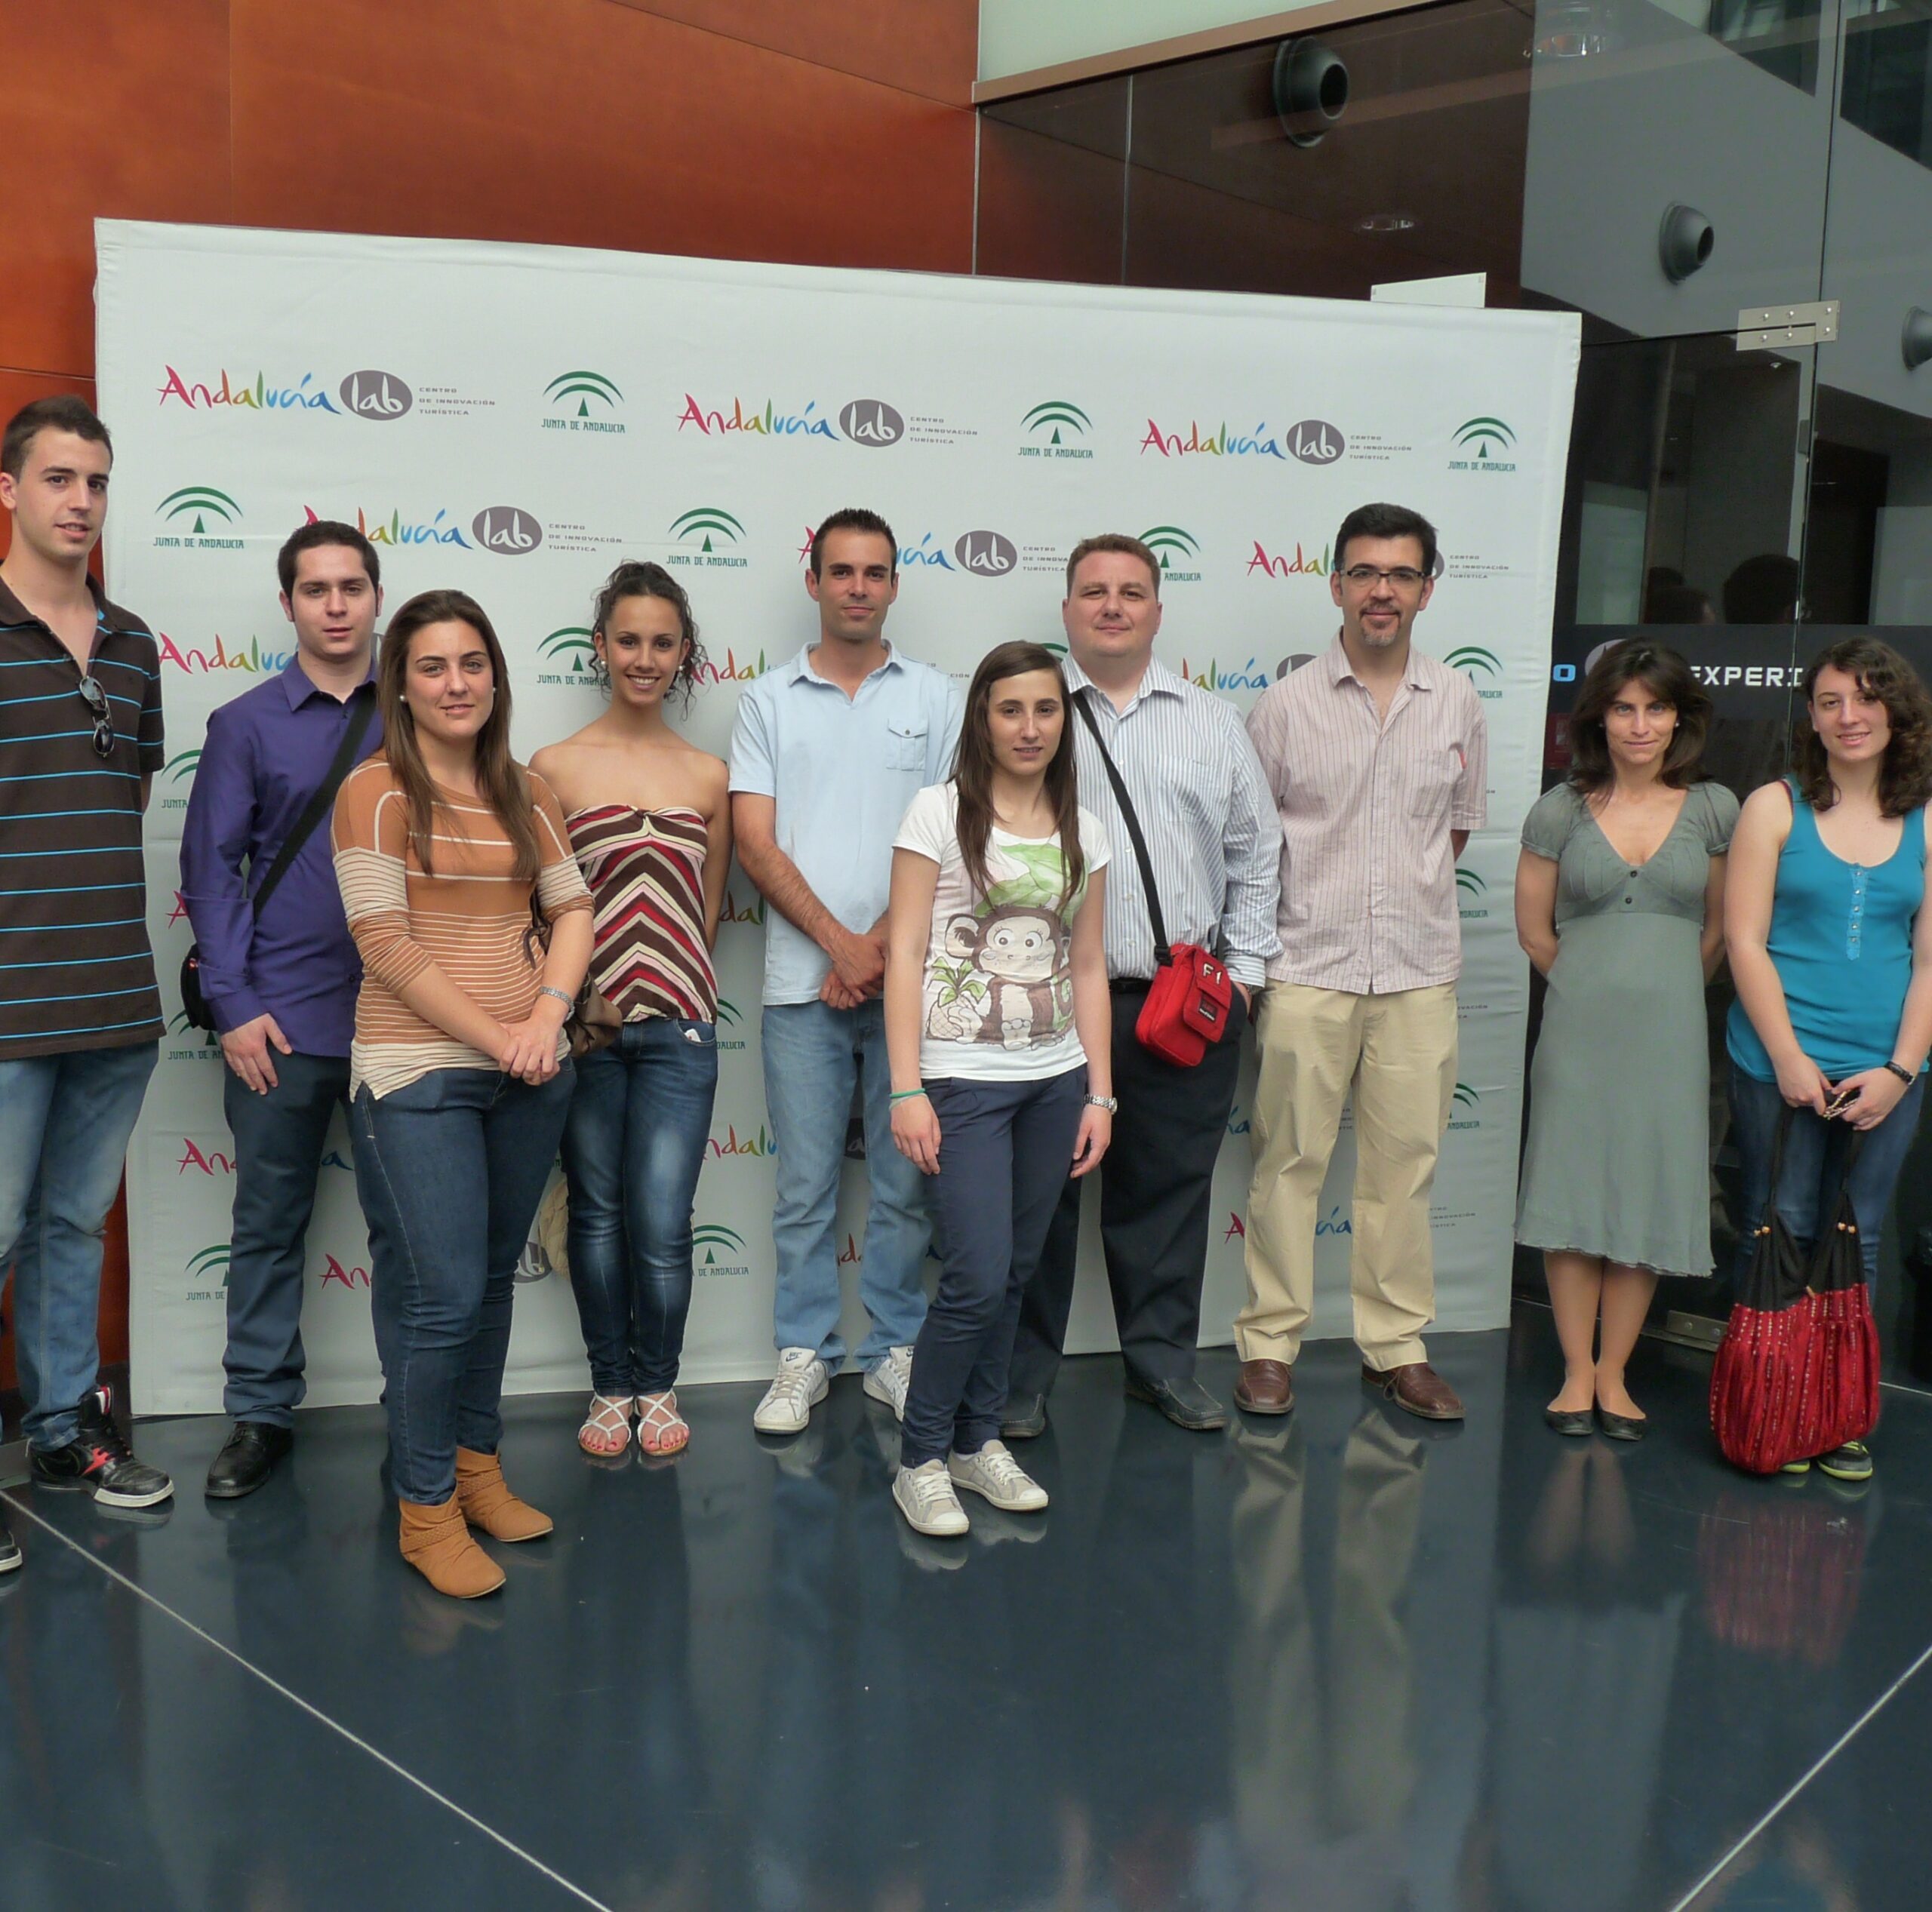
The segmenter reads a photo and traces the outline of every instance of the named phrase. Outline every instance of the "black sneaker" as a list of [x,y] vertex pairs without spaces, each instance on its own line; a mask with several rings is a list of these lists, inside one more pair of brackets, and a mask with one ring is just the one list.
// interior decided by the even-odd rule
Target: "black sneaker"
[[35,1485],[60,1491],[85,1491],[93,1495],[99,1505],[137,1509],[154,1505],[173,1495],[173,1482],[163,1471],[137,1461],[111,1417],[111,1391],[103,1386],[84,1399],[80,1410],[80,1431],[75,1441],[52,1450],[30,1449],[30,1474]]
[[17,1543],[4,1525],[0,1525],[0,1574],[6,1574],[18,1569],[23,1565],[23,1554]]

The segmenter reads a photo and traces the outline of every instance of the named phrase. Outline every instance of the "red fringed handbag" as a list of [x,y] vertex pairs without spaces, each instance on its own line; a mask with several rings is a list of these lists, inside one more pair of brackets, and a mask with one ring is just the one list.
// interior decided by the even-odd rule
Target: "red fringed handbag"
[[1788,1109],[1780,1120],[1771,1160],[1767,1216],[1726,1327],[1712,1374],[1710,1408],[1712,1428],[1725,1458],[1746,1471],[1768,1475],[1792,1460],[1807,1459],[1869,1434],[1878,1413],[1878,1342],[1862,1267],[1857,1220],[1845,1185],[1862,1138],[1855,1134],[1847,1151],[1836,1201],[1807,1264],[1777,1213],[1776,1197],[1784,1145],[1793,1115]]

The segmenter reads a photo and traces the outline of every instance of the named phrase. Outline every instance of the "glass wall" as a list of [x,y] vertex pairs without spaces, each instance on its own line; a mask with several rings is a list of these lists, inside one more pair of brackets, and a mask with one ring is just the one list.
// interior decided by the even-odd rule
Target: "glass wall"
[[[1677,645],[1700,667],[1719,709],[1709,768],[1742,795],[1783,767],[1797,672],[1826,641],[1854,629],[1877,632],[1932,676],[1932,0],[1447,0],[1353,24],[1005,103],[983,110],[977,269],[995,274],[1358,298],[1383,281],[1481,271],[1491,303],[1579,310],[1585,331],[1556,602],[1549,778],[1562,774],[1567,686],[1601,644],[1640,629]],[[1907,1279],[1921,1228],[1932,1264],[1932,1137],[1908,1170],[1886,1246],[1882,1323],[1896,1368],[1916,1326]],[[1752,309],[1838,301],[1833,333],[1814,345],[1740,349]],[[1736,1169],[1717,1110],[1712,1200],[1721,1266],[1727,1247]],[[1722,1284],[1679,1284],[1660,1307],[1720,1314],[1729,1299]],[[1724,985],[1712,991],[1713,1058],[1721,1066]],[[1926,1310],[1926,1373],[1932,1379],[1932,1309]]]

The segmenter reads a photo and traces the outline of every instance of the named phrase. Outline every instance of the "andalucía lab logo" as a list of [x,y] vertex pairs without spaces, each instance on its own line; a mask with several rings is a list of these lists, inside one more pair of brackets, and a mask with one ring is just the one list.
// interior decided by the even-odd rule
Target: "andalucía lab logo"
[[1347,441],[1338,429],[1324,420],[1313,419],[1300,421],[1290,429],[1286,438],[1290,454],[1300,462],[1318,466],[1327,466],[1340,460],[1346,454]]
[[1081,442],[1093,429],[1091,418],[1081,407],[1067,400],[1050,400],[1033,407],[1023,416],[1022,426],[1027,441],[1022,444],[1018,452],[1022,457],[1092,460],[1094,450]]
[[[447,509],[438,509],[429,520],[414,515],[406,520],[398,507],[386,515],[358,506],[355,512],[355,528],[374,545],[396,547],[435,545],[469,549],[471,545],[457,524],[449,521]],[[305,522],[315,523],[320,515],[312,506],[304,505]]]
[[409,413],[414,404],[414,395],[409,385],[394,374],[376,368],[352,373],[343,380],[338,392],[343,407],[351,415],[369,422],[389,423]]
[[481,549],[505,556],[520,556],[533,552],[543,543],[544,533],[542,524],[529,513],[511,506],[496,506],[476,514],[471,527],[473,539]]
[[615,383],[601,373],[580,369],[561,374],[545,388],[545,396],[553,414],[543,420],[543,429],[623,435],[626,429],[623,422],[613,416],[623,401],[623,395]]
[[236,525],[243,515],[242,507],[231,495],[211,486],[190,485],[177,489],[165,497],[155,509],[164,526],[152,540],[155,549],[185,549],[239,551],[245,548],[242,536],[226,534],[223,527]]
[[1291,555],[1286,546],[1278,546],[1272,552],[1262,540],[1256,539],[1245,571],[1249,576],[1260,574],[1282,579],[1300,576],[1327,577],[1331,567],[1330,549],[1325,543],[1318,554],[1307,552],[1298,540],[1293,547]]
[[670,566],[740,569],[748,568],[748,558],[734,550],[746,536],[743,523],[734,515],[718,506],[704,506],[685,511],[672,521],[669,533],[675,543],[666,558]]
[[1263,456],[1284,461],[1287,456],[1279,440],[1271,433],[1264,421],[1258,421],[1251,433],[1231,429],[1224,421],[1217,428],[1204,429],[1198,420],[1190,420],[1186,429],[1165,426],[1150,418],[1140,448],[1143,456],[1150,452],[1171,459],[1203,455],[1232,457]]
[[977,530],[964,533],[955,543],[953,552],[959,568],[973,575],[986,577],[1004,577],[1018,568],[1020,556],[1017,547],[1001,533],[992,530]]
[[259,370],[251,379],[246,374],[232,375],[223,368],[211,380],[187,378],[171,365],[167,365],[165,380],[159,389],[159,406],[163,410],[172,401],[192,411],[226,407],[253,410],[303,410],[334,413],[339,409],[311,372],[304,372],[293,385],[272,380]]
[[237,671],[251,675],[275,675],[286,669],[296,655],[295,650],[264,648],[258,638],[251,637],[245,644],[238,641],[231,647],[227,639],[217,633],[210,647],[179,645],[171,635],[157,632],[157,649],[161,663],[190,675],[206,675],[220,671]]
[[1515,472],[1518,466],[1505,455],[1514,449],[1517,439],[1512,428],[1504,420],[1492,416],[1481,416],[1466,420],[1454,432],[1452,441],[1464,455],[1451,459],[1448,468],[1452,470],[1503,473]]
[[761,404],[734,397],[726,404],[704,404],[688,392],[676,423],[680,436],[688,429],[706,438],[744,435],[766,438],[819,438],[836,441],[840,434],[830,418],[819,413],[815,400],[797,411],[785,410],[768,398]]
[[1202,574],[1199,567],[1200,546],[1191,533],[1176,524],[1158,524],[1141,533],[1140,541],[1155,553],[1160,567],[1161,583],[1189,583],[1200,582]]

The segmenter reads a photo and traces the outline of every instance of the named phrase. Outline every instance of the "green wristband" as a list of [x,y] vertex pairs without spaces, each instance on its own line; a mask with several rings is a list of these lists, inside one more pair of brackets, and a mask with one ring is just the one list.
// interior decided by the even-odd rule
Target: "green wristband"
[[891,1103],[896,1103],[904,1099],[926,1096],[927,1091],[922,1087],[891,1093],[889,1099]]

